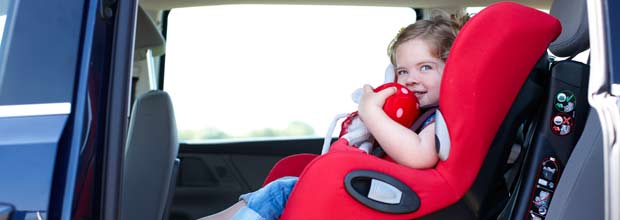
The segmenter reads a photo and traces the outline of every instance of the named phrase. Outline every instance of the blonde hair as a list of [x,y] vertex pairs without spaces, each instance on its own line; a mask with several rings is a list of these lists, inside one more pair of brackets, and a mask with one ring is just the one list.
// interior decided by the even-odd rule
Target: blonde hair
[[395,51],[397,47],[407,41],[419,38],[431,44],[432,52],[433,55],[445,62],[449,54],[450,48],[460,29],[469,18],[468,16],[448,18],[446,15],[437,15],[428,20],[419,20],[412,24],[400,30],[392,42],[388,45],[388,55],[392,64],[396,65],[395,58]]

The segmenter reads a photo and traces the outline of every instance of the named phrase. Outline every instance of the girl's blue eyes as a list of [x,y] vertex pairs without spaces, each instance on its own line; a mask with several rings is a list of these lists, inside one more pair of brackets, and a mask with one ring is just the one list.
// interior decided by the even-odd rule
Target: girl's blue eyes
[[[420,71],[421,72],[425,72],[429,71],[433,69],[432,66],[428,65],[422,65],[422,67],[421,65],[419,69]],[[406,70],[398,70],[397,72],[397,76],[398,75],[408,74],[408,71]]]
[[429,65],[424,65],[420,67],[420,71],[424,72],[427,71],[431,70],[433,68]]

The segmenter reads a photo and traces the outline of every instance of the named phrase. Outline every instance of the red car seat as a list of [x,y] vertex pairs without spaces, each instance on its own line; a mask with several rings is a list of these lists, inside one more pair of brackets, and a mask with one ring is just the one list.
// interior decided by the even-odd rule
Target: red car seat
[[[354,151],[335,151],[314,158],[307,164],[302,163],[286,175],[298,174],[300,179],[291,194],[281,218],[285,220],[324,219],[409,219],[422,217],[435,218],[455,217],[459,219],[484,218],[491,203],[498,201],[492,189],[497,186],[495,179],[501,178],[501,167],[505,162],[519,127],[538,104],[537,92],[542,92],[540,78],[548,71],[547,47],[559,34],[561,29],[559,21],[546,13],[515,3],[504,2],[491,5],[470,19],[457,36],[446,64],[440,90],[441,95],[437,120],[437,134],[446,134],[437,138],[437,146],[450,149],[447,158],[441,160],[434,168],[421,170],[409,168],[374,156]],[[279,162],[270,175],[269,180],[278,178],[278,170],[287,165]],[[309,155],[302,158],[309,162]],[[295,161],[295,156],[286,160]]]

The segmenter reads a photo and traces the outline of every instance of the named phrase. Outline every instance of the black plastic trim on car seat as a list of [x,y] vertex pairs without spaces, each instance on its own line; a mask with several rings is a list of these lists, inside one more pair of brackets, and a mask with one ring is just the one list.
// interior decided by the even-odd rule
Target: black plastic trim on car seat
[[[355,200],[371,208],[382,212],[399,214],[417,211],[420,205],[420,200],[417,194],[410,189],[406,184],[395,178],[386,174],[368,170],[356,170],[349,173],[345,176],[345,189]],[[374,200],[367,197],[372,179],[378,180],[388,184],[397,189],[402,193],[401,195],[400,202],[396,204],[390,204]]]
[[[531,133],[525,142],[527,151],[518,181],[518,186],[512,191],[509,203],[498,219],[523,219],[528,218],[532,215],[537,215],[544,218],[545,213],[549,203],[553,201],[553,191],[562,173],[561,173],[583,131],[590,106],[587,100],[587,89],[589,73],[589,65],[573,61],[561,61],[553,64],[551,70],[551,78],[547,92],[545,96],[547,100],[540,110],[538,119],[534,125]],[[540,188],[541,165],[548,162],[551,158],[556,165],[557,171],[551,181],[555,184]],[[574,109],[568,113],[561,112],[555,109],[559,95],[565,92],[575,96]],[[570,132],[562,134],[554,131],[553,119],[559,115],[570,116],[572,122]],[[543,208],[533,206],[532,202],[535,197],[535,191],[544,189],[550,192]],[[534,213],[530,212],[534,208],[541,211]]]

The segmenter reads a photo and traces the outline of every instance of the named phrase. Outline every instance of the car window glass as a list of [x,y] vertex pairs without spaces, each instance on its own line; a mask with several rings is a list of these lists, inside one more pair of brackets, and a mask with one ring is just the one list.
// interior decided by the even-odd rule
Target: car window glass
[[[4,47],[3,47],[5,43],[5,29],[8,11],[10,6],[9,7],[10,0],[0,0],[0,68],[2,68],[5,54],[6,53]],[[4,75],[2,70],[0,70],[0,87],[1,89],[4,79]]]
[[168,20],[164,89],[168,91],[173,101],[181,141],[200,141],[218,139],[234,139],[286,137],[323,137],[331,121],[336,114],[356,111],[357,105],[351,100],[351,93],[366,83],[377,86],[383,83],[385,70],[388,64],[387,47],[399,29],[415,21],[415,11],[410,8],[384,7],[277,5],[227,5],[176,9],[171,11]]
[[5,26],[7,15],[7,14],[9,7],[9,0],[0,0],[0,44],[1,46],[4,38]]
[[[4,45],[5,37],[5,29],[8,11],[9,11],[10,0],[0,0],[0,46]],[[3,53],[0,53],[0,59],[3,55]],[[2,81],[0,77],[0,82]]]

